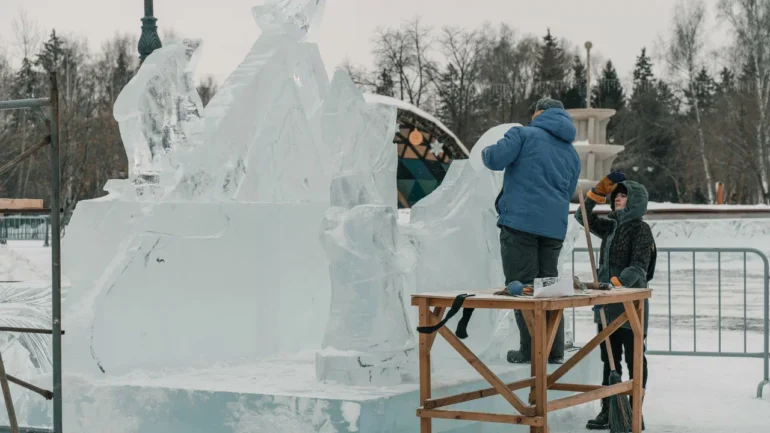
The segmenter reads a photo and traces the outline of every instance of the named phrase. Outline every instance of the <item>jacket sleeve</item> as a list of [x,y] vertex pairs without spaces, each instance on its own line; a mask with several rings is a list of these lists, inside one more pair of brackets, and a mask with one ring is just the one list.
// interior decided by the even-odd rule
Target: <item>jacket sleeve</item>
[[491,170],[498,171],[504,170],[508,166],[515,162],[520,154],[525,138],[522,132],[523,127],[512,127],[506,133],[497,143],[487,147],[482,152],[482,160],[485,166]]
[[[593,210],[596,204],[594,201],[586,197],[584,201],[585,203],[587,218],[590,232],[602,239],[605,239],[613,229],[613,222],[605,218],[601,218],[593,213]],[[580,206],[575,213],[575,218],[582,227],[583,225],[583,210]]]
[[646,224],[641,224],[641,229],[631,237],[631,260],[628,266],[622,270],[618,278],[624,287],[646,287],[647,272],[650,262],[652,254],[653,238],[650,227]]

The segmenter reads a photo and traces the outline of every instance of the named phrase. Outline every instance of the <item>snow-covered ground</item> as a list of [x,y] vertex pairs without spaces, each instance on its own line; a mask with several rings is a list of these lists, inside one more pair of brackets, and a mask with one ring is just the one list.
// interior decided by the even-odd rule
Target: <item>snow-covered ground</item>
[[[764,399],[755,399],[756,387],[762,377],[762,359],[661,356],[649,356],[650,374],[645,410],[646,431],[650,433],[741,432],[770,432],[770,387],[765,387]],[[716,282],[718,272],[715,254],[696,256],[696,285],[697,303],[693,307],[692,254],[675,254],[671,262],[671,349],[675,351],[693,351],[693,308],[696,313],[696,338],[698,351],[717,351],[719,347],[719,287]],[[762,332],[763,273],[760,260],[749,256],[746,267],[746,290],[744,299],[743,254],[723,254],[721,270],[721,347],[723,351],[744,352],[759,352],[763,349]],[[7,246],[0,246],[0,281],[46,281],[50,274],[50,250],[39,241],[10,241]],[[648,346],[650,350],[669,350],[669,301],[667,256],[660,253],[653,287],[655,292],[650,309],[650,331]],[[574,320],[576,328],[576,342],[587,341],[595,331],[590,310],[577,310]],[[579,277],[590,278],[587,254],[579,252],[575,256],[575,268]],[[577,420],[573,430],[558,430],[553,433],[582,432],[585,420]],[[571,329],[572,314],[568,311],[567,320]],[[744,333],[744,307],[748,330]],[[565,270],[571,270],[571,263],[567,263]]]

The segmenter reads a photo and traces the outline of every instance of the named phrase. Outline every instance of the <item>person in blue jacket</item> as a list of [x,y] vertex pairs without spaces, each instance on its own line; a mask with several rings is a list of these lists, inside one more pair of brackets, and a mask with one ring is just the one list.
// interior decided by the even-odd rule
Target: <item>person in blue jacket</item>
[[[576,135],[576,129],[571,118],[560,101],[549,99],[540,99],[536,104],[532,120],[527,127],[514,127],[508,130],[502,139],[482,151],[482,159],[485,166],[491,170],[504,171],[503,187],[495,203],[498,214],[502,260],[506,287],[515,282],[519,285],[532,285],[535,278],[558,277],[558,260],[567,231],[570,201],[576,189],[581,167],[580,159],[573,145]],[[521,312],[517,310],[515,314],[520,334],[520,349],[508,351],[507,358],[510,363],[525,363],[531,360],[531,337]],[[549,359],[549,363],[562,363],[564,354],[564,323],[562,319]]]

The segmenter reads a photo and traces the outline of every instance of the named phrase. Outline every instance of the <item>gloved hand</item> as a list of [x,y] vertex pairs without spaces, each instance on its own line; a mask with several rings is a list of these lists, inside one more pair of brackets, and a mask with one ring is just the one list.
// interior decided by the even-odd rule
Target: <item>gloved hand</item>
[[602,204],[606,202],[606,198],[615,188],[618,183],[623,182],[626,178],[624,173],[615,170],[606,176],[593,188],[587,193],[588,198],[597,203]]

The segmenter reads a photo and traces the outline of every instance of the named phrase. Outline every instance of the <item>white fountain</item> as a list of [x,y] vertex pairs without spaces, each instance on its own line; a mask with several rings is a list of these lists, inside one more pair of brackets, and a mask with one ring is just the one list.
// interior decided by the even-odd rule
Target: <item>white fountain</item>
[[[591,108],[590,92],[587,92],[586,101],[587,108],[573,109],[567,110],[571,116],[577,130],[577,135],[574,145],[580,157],[582,166],[579,180],[579,184],[584,191],[592,187],[610,171],[611,166],[618,154],[625,148],[621,145],[607,144],[607,127],[612,116],[617,113],[613,109]],[[590,89],[590,51],[592,47],[591,41],[585,43],[587,58],[586,64],[587,76],[587,89]]]

